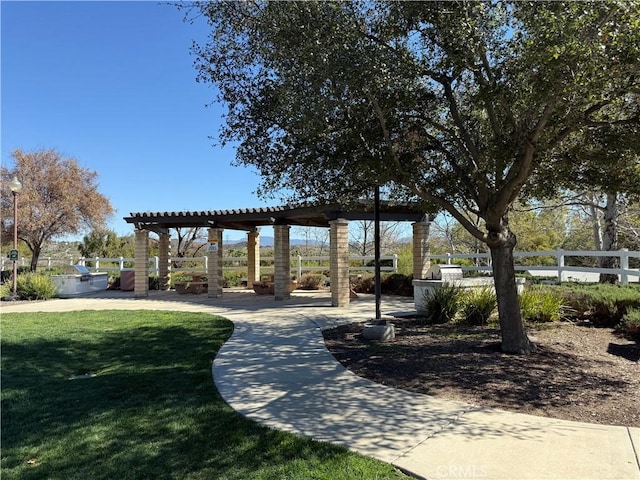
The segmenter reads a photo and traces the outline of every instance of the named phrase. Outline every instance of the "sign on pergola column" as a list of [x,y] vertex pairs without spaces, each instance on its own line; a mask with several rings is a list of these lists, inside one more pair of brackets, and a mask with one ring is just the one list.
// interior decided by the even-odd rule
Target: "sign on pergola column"
[[208,286],[208,296],[214,298],[222,296],[223,292],[224,279],[223,274],[223,246],[222,242],[223,234],[223,229],[213,227],[208,230],[207,258],[208,264],[207,278]]

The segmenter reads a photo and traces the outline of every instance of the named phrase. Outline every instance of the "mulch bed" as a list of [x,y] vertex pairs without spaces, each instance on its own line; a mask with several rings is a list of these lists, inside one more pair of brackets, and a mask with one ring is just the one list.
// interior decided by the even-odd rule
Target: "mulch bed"
[[528,355],[508,355],[500,352],[499,331],[491,327],[471,327],[454,324],[424,325],[419,318],[395,318],[396,340],[388,343],[368,342],[361,337],[362,324],[352,324],[325,331],[325,343],[336,359],[355,374],[392,387],[475,404],[542,416],[594,423],[640,427],[640,345],[617,335],[612,329],[579,326],[571,323],[558,323],[529,329],[529,336],[538,345],[538,352]]

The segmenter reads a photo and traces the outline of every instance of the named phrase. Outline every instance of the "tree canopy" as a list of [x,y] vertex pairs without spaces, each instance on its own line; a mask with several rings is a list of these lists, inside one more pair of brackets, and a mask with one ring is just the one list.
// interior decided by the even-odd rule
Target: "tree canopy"
[[[31,250],[31,270],[35,270],[42,247],[49,240],[69,234],[74,234],[86,229],[99,228],[114,211],[108,199],[97,191],[96,173],[79,166],[74,158],[65,158],[55,150],[39,150],[27,153],[17,148],[12,154],[15,164],[13,169],[2,167],[0,173],[2,181],[5,186],[15,174],[24,186],[18,195],[18,236]],[[0,197],[2,209],[2,226],[5,231],[13,228],[12,196],[7,188],[3,188]]]
[[[239,142],[236,163],[257,166],[262,177],[261,193],[287,192],[291,198],[345,200],[361,196],[377,184],[393,189],[394,198],[420,198],[433,208],[445,210],[491,249],[505,351],[532,351],[523,329],[517,300],[511,252],[517,240],[509,228],[509,212],[513,203],[539,180],[550,190],[561,184],[553,179],[562,151],[587,127],[593,131],[613,125],[622,130],[639,120],[640,3],[619,1],[593,2],[261,2],[241,2],[196,2],[192,8],[207,18],[212,30],[208,44],[194,46],[199,81],[215,84],[228,111],[221,139]],[[588,156],[579,162],[592,162]]]

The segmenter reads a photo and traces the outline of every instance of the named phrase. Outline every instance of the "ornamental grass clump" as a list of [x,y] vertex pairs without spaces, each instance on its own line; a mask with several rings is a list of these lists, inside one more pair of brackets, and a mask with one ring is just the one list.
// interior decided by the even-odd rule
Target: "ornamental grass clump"
[[486,325],[497,307],[497,301],[495,291],[489,286],[482,287],[467,290],[462,297],[462,308],[463,316],[462,323],[470,325]]
[[306,273],[302,275],[298,283],[298,288],[302,290],[319,290],[321,284],[323,280],[323,275],[319,274]]
[[447,283],[443,283],[441,287],[426,291],[423,296],[423,300],[426,313],[425,317],[425,321],[430,324],[440,324],[449,322],[453,320],[461,307],[462,295],[462,290],[456,285]]
[[24,274],[18,275],[16,283],[17,296],[21,299],[26,300],[44,300],[52,298],[56,295],[57,290],[50,276],[44,274],[33,272],[29,272]]
[[543,287],[535,286],[524,291],[519,297],[521,310],[523,319],[528,322],[541,323],[559,321],[564,317],[564,313],[566,308],[564,304],[564,298],[561,292]]

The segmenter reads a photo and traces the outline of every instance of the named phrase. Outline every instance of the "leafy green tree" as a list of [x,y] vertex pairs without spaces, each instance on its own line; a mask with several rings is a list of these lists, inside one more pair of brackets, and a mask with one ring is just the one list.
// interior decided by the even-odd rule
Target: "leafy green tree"
[[84,236],[82,241],[78,246],[78,250],[82,256],[86,258],[97,257],[111,257],[120,256],[119,249],[119,243],[117,235],[114,231],[105,229],[94,229]]
[[[583,204],[589,208],[594,232],[594,240],[597,250],[614,251],[619,249],[619,228],[620,216],[627,204],[640,194],[640,122],[634,114],[638,110],[637,99],[632,95],[621,95],[610,104],[605,106],[580,128],[570,134],[561,149],[553,153],[558,158],[555,171],[542,173],[539,185],[549,185],[548,174],[558,176],[568,188],[576,184],[585,190],[581,196]],[[600,268],[619,268],[619,257],[600,257]],[[618,274],[600,273],[600,283],[618,283]],[[637,67],[635,72],[628,72],[631,84],[638,71]],[[548,191],[549,187],[542,187],[540,191]]]
[[567,235],[561,247],[566,250],[585,251],[597,249],[594,240],[594,233],[590,209],[586,208],[582,205],[573,205],[570,209],[567,221]]
[[[518,252],[530,252],[551,251],[562,247],[567,235],[567,227],[569,207],[552,203],[537,202],[530,206],[515,204],[509,215],[510,228],[518,239]],[[448,241],[448,252],[465,254],[480,253],[486,253],[488,249],[487,245],[472,235],[457,222],[447,218],[439,220],[437,228]],[[555,264],[555,258],[549,257],[525,257],[517,261],[520,265]],[[480,222],[477,228],[484,228]],[[476,265],[483,263],[476,261]]]
[[[518,250],[525,252],[551,251],[561,248],[567,234],[568,206],[547,206],[541,203],[536,203],[533,207],[527,208],[519,207],[510,213],[510,222],[511,228],[518,238]],[[555,264],[555,258],[548,257],[526,258],[519,260],[520,264],[528,265],[537,264]]]
[[[259,191],[265,195],[283,191],[292,198],[346,201],[369,193],[375,184],[388,186],[396,198],[419,198],[436,210],[445,210],[491,250],[504,352],[527,353],[536,349],[525,332],[517,296],[512,252],[517,240],[509,225],[509,210],[532,180],[554,170],[556,151],[587,123],[594,129],[614,117],[622,130],[637,118],[639,77],[630,74],[637,71],[640,48],[640,3],[619,1],[595,2],[247,2],[196,2],[190,15],[205,15],[212,29],[209,43],[194,47],[199,81],[215,83],[228,112],[221,134],[222,142],[238,141],[236,163],[256,167],[264,180]],[[474,218],[483,219],[480,228]]]
[[620,228],[620,235],[619,239],[621,248],[627,248],[630,250],[640,250],[640,203],[636,202],[628,205],[621,219]]

